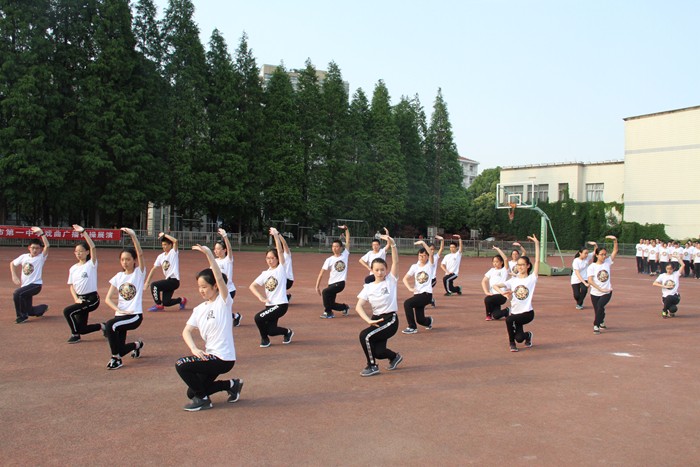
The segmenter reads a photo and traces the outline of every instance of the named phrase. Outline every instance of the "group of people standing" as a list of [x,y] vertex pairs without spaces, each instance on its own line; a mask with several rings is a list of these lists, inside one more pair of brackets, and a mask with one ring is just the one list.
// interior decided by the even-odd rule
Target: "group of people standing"
[[673,241],[665,242],[658,239],[645,239],[641,238],[635,247],[635,254],[638,274],[658,275],[664,273],[668,264],[672,266],[674,271],[678,271],[683,264],[684,268],[683,276],[688,278],[692,274],[696,279],[700,279],[700,242],[693,243],[689,241],[682,245],[677,241]]

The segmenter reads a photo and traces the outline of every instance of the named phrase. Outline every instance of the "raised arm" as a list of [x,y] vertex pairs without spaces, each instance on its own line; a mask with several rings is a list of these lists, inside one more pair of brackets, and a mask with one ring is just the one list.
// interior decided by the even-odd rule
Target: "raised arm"
[[390,273],[396,278],[397,278],[399,259],[397,252],[397,248],[394,239],[387,235],[382,235],[380,239],[387,241],[391,248],[392,261],[392,265]]
[[43,243],[43,249],[42,253],[44,257],[48,256],[49,248],[50,248],[50,244],[44,232],[41,228],[37,227],[31,227],[31,231],[41,238]]
[[166,238],[172,242],[173,244],[173,248],[176,252],[178,250],[179,244],[178,240],[174,237],[170,235],[163,232],[159,233],[159,239]]
[[73,224],[73,229],[82,235],[89,247],[92,264],[97,264],[97,251],[94,242],[87,232],[86,232],[84,228],[77,224]]
[[505,268],[508,269],[508,261],[507,257],[503,251],[498,247],[494,245],[493,247],[494,251],[495,249],[501,258],[502,258],[503,262]]
[[217,287],[220,295],[225,301],[229,295],[227,287],[227,282],[224,280],[223,275],[218,265],[212,252],[208,247],[197,244],[197,245],[192,246],[192,250],[201,252],[205,255],[209,263],[209,266],[213,273],[215,278]]
[[[391,245],[388,243],[387,243],[384,248],[386,252],[390,252],[391,248]],[[386,236],[388,236],[390,235],[388,230],[385,226],[383,229],[385,233]]]
[[277,229],[272,226],[269,230],[269,234],[274,237],[276,251],[277,250],[279,262],[280,265],[284,265],[285,261],[284,256],[284,251],[282,248],[281,239],[280,241],[281,236]]
[[436,236],[435,238],[440,241],[440,246],[438,252],[438,256],[442,256],[442,255],[444,248],[444,238],[441,236]]
[[422,246],[426,251],[428,253],[429,259],[430,264],[434,264],[434,259],[433,255],[430,251],[430,248],[426,242],[422,240],[417,241],[413,244],[417,246]]
[[145,266],[142,248],[134,230],[130,228],[122,227],[121,230],[130,236],[135,250],[137,254],[137,258],[139,266],[138,266],[142,273],[145,271]]
[[618,253],[619,248],[618,247],[618,240],[616,236],[612,235],[609,235],[604,238],[613,240],[614,244],[612,254],[611,252],[610,257],[611,261],[614,261]]
[[350,238],[351,240],[349,228],[345,225],[343,225],[339,226],[339,229],[344,230],[345,230],[345,249],[349,251],[351,246],[350,243]]
[[459,243],[458,247],[458,251],[461,256],[463,249],[463,244],[462,239],[460,235],[456,234],[457,235],[453,235],[458,238],[458,243]]
[[227,256],[232,256],[232,249],[231,244],[226,231],[222,228],[219,228],[217,232],[222,238],[225,244],[227,252]]
[[530,236],[526,237],[533,242],[535,247],[535,260],[533,265],[533,269],[532,273],[537,277],[539,273],[540,255],[540,245],[539,241],[535,235]]
[[520,255],[522,256],[526,256],[527,254],[527,252],[525,248],[518,242],[514,242],[512,245],[520,248]]

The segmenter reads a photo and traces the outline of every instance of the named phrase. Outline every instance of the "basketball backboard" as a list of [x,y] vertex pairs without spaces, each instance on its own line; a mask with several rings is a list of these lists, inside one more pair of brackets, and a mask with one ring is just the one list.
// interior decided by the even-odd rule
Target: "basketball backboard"
[[496,209],[511,209],[515,207],[533,208],[536,204],[536,200],[534,195],[535,189],[534,181],[526,181],[524,182],[513,182],[498,184],[496,190]]

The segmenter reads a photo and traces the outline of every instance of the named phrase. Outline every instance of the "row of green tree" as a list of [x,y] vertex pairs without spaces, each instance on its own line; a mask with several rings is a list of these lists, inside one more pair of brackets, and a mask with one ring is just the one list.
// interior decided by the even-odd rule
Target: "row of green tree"
[[[9,219],[34,224],[143,225],[143,213],[149,202],[173,207],[174,219],[204,217],[243,232],[255,231],[271,219],[284,219],[310,227],[326,227],[336,218],[364,219],[371,226],[424,227],[431,224],[453,231],[464,228],[469,205],[445,101],[438,89],[429,123],[418,97],[403,97],[393,106],[387,86],[380,80],[369,97],[360,88],[349,97],[338,65],[331,62],[321,83],[310,60],[300,71],[296,88],[283,65],[279,66],[265,87],[245,33],[232,56],[220,31],[213,31],[207,48],[201,43],[192,0],[170,0],[161,20],[153,0],[52,0],[3,0],[0,16],[0,224]],[[175,222],[172,229],[185,227]]]

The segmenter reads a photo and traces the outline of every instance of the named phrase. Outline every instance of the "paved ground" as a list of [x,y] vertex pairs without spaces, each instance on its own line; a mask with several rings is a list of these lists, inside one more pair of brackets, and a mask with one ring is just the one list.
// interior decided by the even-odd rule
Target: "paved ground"
[[[263,253],[235,254],[236,309],[243,314],[243,325],[235,330],[238,361],[230,376],[244,378],[245,386],[239,404],[226,404],[225,394],[214,396],[215,409],[198,413],[184,412],[185,387],[174,370],[174,360],[188,352],[180,334],[189,312],[148,313],[140,330],[130,335],[146,340],[142,358],[135,362],[127,357],[122,370],[106,371],[110,351],[100,333],[87,336],[77,345],[67,345],[68,328],[60,312],[70,299],[65,280],[72,260],[72,249],[53,249],[45,269],[45,287],[38,299],[51,306],[46,316],[15,326],[9,271],[0,284],[2,357],[0,361],[1,464],[8,465],[464,465],[690,465],[698,463],[697,427],[700,420],[700,366],[695,339],[700,330],[700,281],[688,279],[681,284],[682,303],[677,318],[662,320],[660,316],[660,289],[652,287],[650,277],[637,275],[632,258],[619,258],[613,268],[614,295],[608,310],[609,330],[598,336],[592,334],[592,310],[587,298],[586,310],[576,312],[567,277],[540,277],[535,297],[534,348],[510,354],[504,322],[485,322],[480,279],[490,266],[490,258],[464,259],[459,281],[466,293],[459,297],[437,296],[438,307],[427,311],[435,317],[435,329],[412,335],[396,334],[389,346],[405,356],[399,370],[361,379],[364,358],[357,337],[364,324],[356,315],[321,321],[321,301],[312,288],[325,254],[296,254],[292,306],[280,324],[295,329],[294,343],[282,346],[279,339],[263,350],[252,317],[261,307],[246,288],[265,266]],[[193,275],[206,265],[202,255],[188,251],[181,254],[182,291],[195,305],[198,301]],[[351,255],[349,284],[341,298],[354,305],[365,272],[357,263],[362,251]],[[118,252],[104,249],[100,257],[100,294],[105,295],[109,278],[118,270]],[[24,250],[2,247],[0,259],[5,265]],[[92,314],[93,320],[106,320],[111,314],[105,305]],[[400,269],[404,274],[415,257],[402,255]],[[146,252],[150,267],[158,252]],[[402,287],[400,301],[409,296]]]

